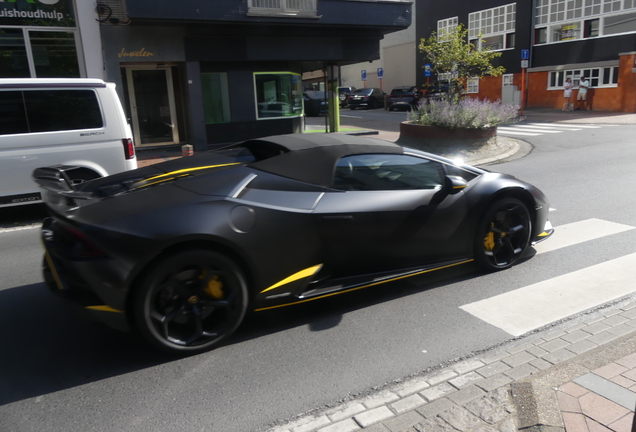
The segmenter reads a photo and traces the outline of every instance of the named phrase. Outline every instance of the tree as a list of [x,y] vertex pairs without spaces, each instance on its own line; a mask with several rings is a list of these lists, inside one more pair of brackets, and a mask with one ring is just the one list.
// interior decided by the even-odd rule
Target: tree
[[501,66],[495,67],[491,64],[493,59],[501,56],[501,52],[494,52],[487,49],[478,50],[472,43],[468,42],[467,31],[462,23],[450,31],[444,31],[438,34],[434,31],[428,39],[421,39],[419,46],[420,52],[425,54],[431,65],[431,70],[438,74],[449,74],[449,97],[452,102],[457,103],[466,82],[469,78],[481,78],[488,75],[496,77],[501,75],[505,72],[505,68]]

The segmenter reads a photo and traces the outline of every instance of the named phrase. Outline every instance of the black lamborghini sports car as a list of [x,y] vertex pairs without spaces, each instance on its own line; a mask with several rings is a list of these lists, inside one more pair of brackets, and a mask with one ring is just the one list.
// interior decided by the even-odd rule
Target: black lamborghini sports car
[[487,269],[506,269],[519,260],[528,246],[549,237],[554,232],[548,220],[549,205],[542,191],[509,175],[489,172],[381,140],[330,134],[296,134],[254,139],[217,150],[78,184],[70,182],[72,166],[56,166],[37,169],[34,173],[50,215],[43,223],[42,238],[45,249],[44,278],[52,289],[119,330],[137,329],[148,342],[164,350],[186,354],[210,350],[237,328],[248,310],[261,311],[311,301],[474,261]]

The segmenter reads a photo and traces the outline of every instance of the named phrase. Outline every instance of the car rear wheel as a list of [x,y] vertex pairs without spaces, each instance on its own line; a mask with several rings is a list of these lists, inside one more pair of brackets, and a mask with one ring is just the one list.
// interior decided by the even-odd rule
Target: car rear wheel
[[235,331],[244,318],[248,303],[248,293],[244,277],[236,264],[225,256],[209,250],[191,250],[175,254],[162,261],[152,268],[138,289],[133,295],[133,318],[137,328],[143,337],[154,346],[168,352],[187,354],[193,354],[210,350]]
[[529,245],[531,233],[531,221],[528,209],[521,201],[513,198],[505,198],[496,202],[489,207],[480,221],[475,239],[474,250],[475,261],[484,268],[491,270],[499,270],[509,268],[519,260]]

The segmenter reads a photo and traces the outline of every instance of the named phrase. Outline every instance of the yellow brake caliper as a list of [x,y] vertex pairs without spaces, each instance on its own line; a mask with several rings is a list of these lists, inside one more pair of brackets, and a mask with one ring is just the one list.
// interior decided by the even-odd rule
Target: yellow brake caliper
[[493,231],[489,231],[487,235],[485,236],[484,240],[484,244],[485,248],[487,251],[491,251],[494,249],[495,245],[495,238],[494,233]]
[[204,290],[206,294],[215,299],[219,300],[224,298],[223,283],[219,280],[218,276],[214,275],[210,279],[205,289]]

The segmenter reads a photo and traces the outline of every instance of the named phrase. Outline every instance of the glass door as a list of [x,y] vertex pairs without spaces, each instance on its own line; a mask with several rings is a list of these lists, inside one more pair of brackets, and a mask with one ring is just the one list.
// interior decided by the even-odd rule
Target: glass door
[[175,102],[171,68],[159,68],[155,66],[148,67],[127,67],[126,71],[134,137],[137,146],[171,144],[179,142]]

